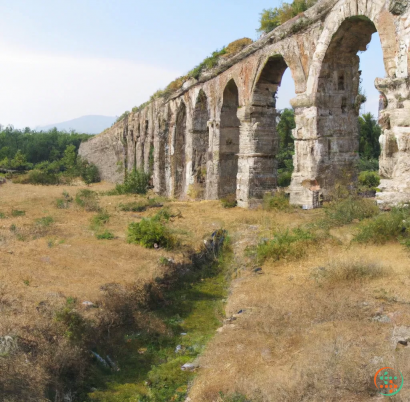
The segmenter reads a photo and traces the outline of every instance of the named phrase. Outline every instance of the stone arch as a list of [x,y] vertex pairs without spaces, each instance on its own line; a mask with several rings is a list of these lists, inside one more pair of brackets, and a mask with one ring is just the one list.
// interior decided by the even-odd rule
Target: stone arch
[[223,197],[230,194],[235,194],[237,186],[238,162],[240,127],[240,122],[237,115],[239,104],[239,91],[235,82],[232,78],[226,85],[223,94],[220,122],[219,162],[219,173],[218,196]]
[[372,36],[377,30],[373,22],[365,16],[353,16],[344,20],[330,42],[322,62],[315,99],[315,104],[317,108],[317,131],[318,143],[316,149],[320,151],[318,155],[318,168],[316,178],[322,188],[329,189],[337,181],[349,181],[355,177],[355,167],[359,158],[359,133],[357,120],[363,99],[359,93],[360,77],[361,72],[359,69],[360,59],[357,53],[366,50]]
[[202,190],[199,196],[203,198],[206,185],[207,171],[207,154],[209,146],[209,127],[208,129],[209,112],[208,99],[204,91],[201,88],[196,99],[193,115],[192,144],[192,170],[193,182],[197,185],[199,185]]
[[187,109],[185,103],[181,101],[176,114],[174,147],[172,168],[174,181],[174,197],[179,198],[182,196],[185,188],[186,180],[186,137],[187,115]]

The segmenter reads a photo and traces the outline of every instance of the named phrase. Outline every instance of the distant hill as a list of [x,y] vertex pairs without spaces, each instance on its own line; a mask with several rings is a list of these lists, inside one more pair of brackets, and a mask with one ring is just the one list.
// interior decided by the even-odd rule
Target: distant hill
[[88,115],[60,123],[52,124],[46,126],[36,127],[36,130],[41,130],[46,131],[51,129],[55,127],[59,130],[65,130],[67,131],[74,130],[79,133],[97,134],[101,132],[112,125],[115,121],[116,117],[96,115]]

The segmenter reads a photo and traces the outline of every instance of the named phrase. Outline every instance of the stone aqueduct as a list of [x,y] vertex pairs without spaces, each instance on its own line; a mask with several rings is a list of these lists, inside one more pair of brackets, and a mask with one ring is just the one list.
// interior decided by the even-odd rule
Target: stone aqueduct
[[[296,114],[294,170],[289,190],[292,204],[314,206],[319,190],[325,194],[338,178],[353,174],[358,157],[358,133],[357,118],[361,102],[358,92],[360,76],[358,51],[364,51],[376,30],[380,36],[386,74],[385,78],[376,78],[375,85],[384,98],[384,108],[378,118],[382,127],[380,169],[383,178],[378,202],[394,203],[410,200],[410,79],[409,75],[410,7],[407,0],[320,0],[316,5],[246,47],[239,53],[222,62],[214,69],[184,83],[183,88],[166,100],[159,98],[82,145],[79,154],[99,166],[103,179],[116,182],[122,180],[124,172],[118,169],[119,165],[129,170],[135,167],[152,171],[154,188],[157,193],[177,198],[186,196],[194,185],[205,199],[216,199],[235,192],[239,206],[248,207],[259,201],[265,192],[274,191],[277,185],[277,141],[275,95],[285,70],[290,68],[297,95],[291,102]],[[152,148],[154,157],[150,164]]]

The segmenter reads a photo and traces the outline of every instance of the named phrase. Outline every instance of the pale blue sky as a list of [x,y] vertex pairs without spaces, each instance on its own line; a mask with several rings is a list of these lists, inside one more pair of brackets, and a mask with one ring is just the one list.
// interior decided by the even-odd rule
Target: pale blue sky
[[[13,124],[17,127],[43,125],[67,120],[88,114],[117,115],[147,100],[152,93],[168,84],[172,79],[184,74],[212,52],[234,40],[245,36],[256,40],[259,15],[262,9],[278,6],[280,0],[209,0],[205,3],[191,0],[153,0],[149,1],[129,0],[69,0],[0,0],[2,35],[0,39],[0,74],[2,81],[0,96],[0,124]],[[362,66],[365,89],[369,99],[366,110],[376,113],[378,94],[373,85],[376,76],[384,76],[380,45],[378,39],[374,37],[368,51],[360,56],[365,58]],[[288,70],[279,94],[279,107],[288,107],[288,100],[294,96],[294,87]]]

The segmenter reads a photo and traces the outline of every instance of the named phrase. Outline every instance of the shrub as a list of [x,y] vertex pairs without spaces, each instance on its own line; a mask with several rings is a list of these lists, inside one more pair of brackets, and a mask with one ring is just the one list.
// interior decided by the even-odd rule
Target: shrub
[[233,208],[237,206],[236,194],[230,194],[220,200],[223,207],[224,208]]
[[103,210],[105,211],[100,211],[96,216],[92,217],[91,221],[92,225],[97,226],[97,227],[102,225],[108,223],[110,216],[107,211]]
[[299,258],[305,255],[307,246],[317,237],[314,234],[301,228],[296,228],[291,231],[288,229],[284,231],[275,232],[273,240],[264,241],[257,246],[257,255],[259,259],[263,261],[267,259],[271,259],[275,261],[285,258]]
[[128,235],[127,239],[129,243],[139,244],[147,248],[154,248],[156,243],[158,247],[163,247],[169,249],[175,246],[176,242],[174,236],[170,233],[169,229],[165,226],[165,222],[169,219],[170,215],[167,210],[163,210],[151,218],[143,218],[139,223],[131,223],[128,228]]
[[281,187],[287,187],[291,184],[292,172],[288,171],[287,171],[280,174],[279,173],[278,180],[278,186]]
[[231,56],[238,53],[242,50],[249,45],[253,43],[253,40],[249,38],[244,38],[233,41],[225,48],[225,54],[222,55],[222,57],[226,57]]
[[144,202],[132,202],[130,203],[122,204],[121,202],[118,207],[118,208],[120,211],[124,211],[129,212],[129,211],[136,212],[142,212],[146,210],[147,208],[147,204]]
[[64,190],[62,194],[63,196],[63,198],[61,199],[57,199],[56,201],[56,205],[58,209],[66,209],[70,206],[69,205],[73,200],[73,199],[69,194],[68,192]]
[[194,199],[199,199],[203,198],[205,189],[201,184],[197,183],[193,184],[191,184],[188,189],[187,195],[191,198]]
[[359,172],[366,171],[373,171],[378,172],[379,170],[379,160],[377,159],[372,159],[360,158],[358,164],[357,169],[358,167]]
[[349,196],[348,198],[332,201],[325,209],[326,218],[325,219],[326,223],[331,226],[336,226],[348,224],[355,220],[363,220],[377,215],[381,212],[373,200],[365,199],[352,196]]
[[123,184],[117,184],[115,190],[111,194],[146,194],[148,187],[150,176],[142,170],[133,170],[132,172],[127,174]]
[[100,209],[98,202],[98,197],[97,193],[91,190],[85,189],[84,189],[77,192],[75,200],[76,204],[83,208],[87,211],[97,212],[101,210]]
[[30,171],[25,179],[20,182],[23,184],[46,185],[56,185],[60,183],[60,178],[58,174],[56,173],[50,173],[37,169]]
[[290,204],[289,201],[289,197],[282,191],[278,191],[273,195],[268,193],[264,195],[263,202],[263,209],[266,210],[281,210],[279,211],[293,210],[293,208]]
[[96,235],[96,238],[100,240],[103,239],[107,240],[111,240],[115,238],[114,234],[110,232],[107,230],[103,231],[105,232]]
[[370,189],[374,189],[380,185],[380,177],[378,173],[373,171],[362,171],[359,175],[358,180],[361,185],[365,187]]
[[54,220],[51,216],[47,216],[36,220],[36,225],[46,227],[50,226],[53,222],[54,224]]
[[0,212],[0,219],[5,219],[6,217],[6,215],[4,213]]
[[13,209],[11,214],[12,214],[13,217],[23,216],[25,215],[25,211],[23,210],[17,210]]
[[101,181],[99,171],[96,165],[85,160],[78,156],[77,159],[77,165],[73,172],[74,175],[80,175],[80,176],[84,182],[88,185],[92,183],[96,183]]
[[393,240],[406,239],[410,237],[410,209],[407,207],[396,207],[390,212],[386,212],[379,215],[369,221],[364,223],[360,228],[359,233],[355,236],[354,240],[361,243],[368,243],[383,244],[389,241]]
[[359,260],[353,261],[343,260],[334,261],[326,266],[317,268],[312,275],[317,279],[324,279],[328,282],[334,283],[346,281],[355,281],[363,279],[373,279],[385,276],[387,272],[381,264]]

